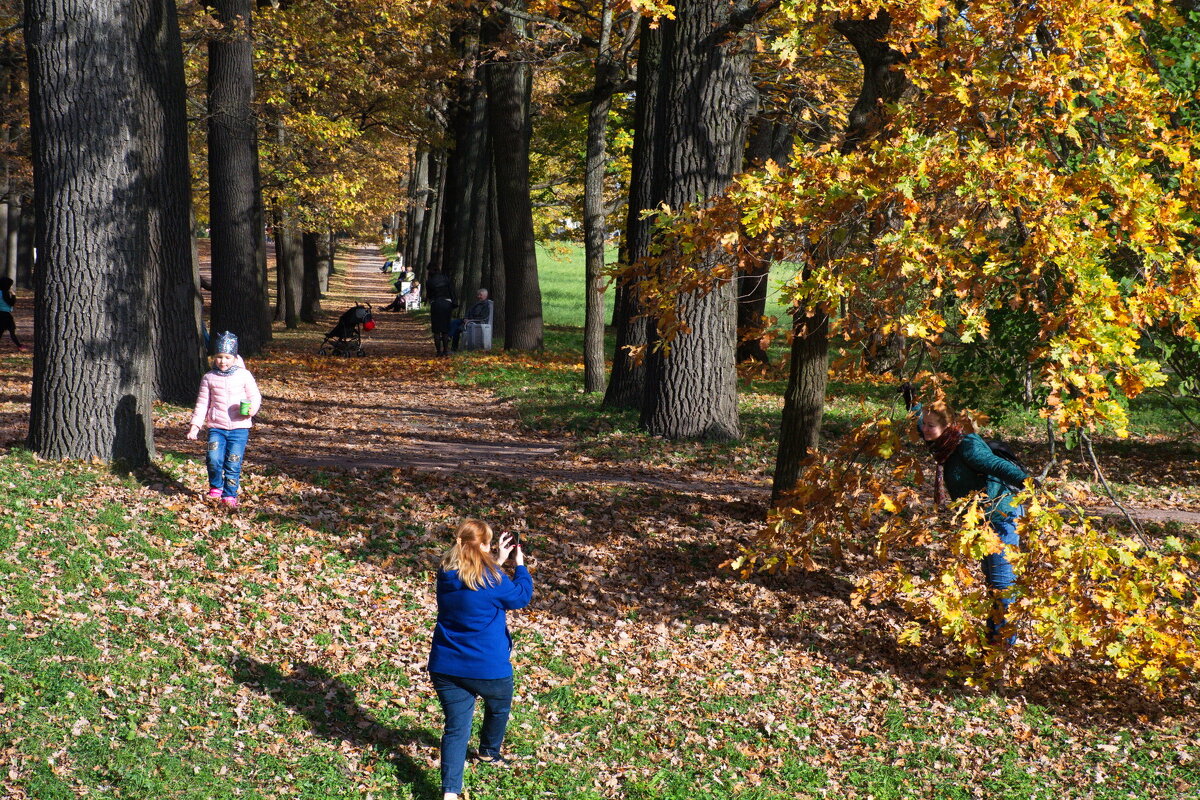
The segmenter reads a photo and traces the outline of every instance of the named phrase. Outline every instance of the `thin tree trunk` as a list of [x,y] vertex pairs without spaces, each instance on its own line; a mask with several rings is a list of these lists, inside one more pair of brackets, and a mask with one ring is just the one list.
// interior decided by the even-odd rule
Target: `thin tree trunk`
[[407,212],[408,230],[404,250],[406,267],[415,272],[421,261],[421,247],[425,237],[425,229],[428,223],[428,205],[431,199],[430,182],[430,152],[422,149],[415,156],[411,169],[409,196],[410,205]]
[[290,219],[285,222],[280,234],[285,241],[284,251],[285,259],[283,275],[286,283],[285,326],[292,330],[299,326],[303,293],[304,264],[301,238],[294,223]]
[[286,314],[288,281],[284,273],[286,268],[287,258],[286,250],[287,246],[286,237],[283,232],[282,220],[281,216],[277,216],[277,220],[274,227],[275,283],[275,302],[273,314],[273,322],[283,322]]
[[152,257],[148,209],[158,201],[144,144],[143,102],[156,93],[142,29],[156,11],[153,0],[27,0],[25,35],[29,65],[33,158],[40,264],[36,274],[34,371],[29,438],[31,448],[46,458],[97,458],[142,466],[153,454],[152,396],[153,362],[149,332],[151,297],[146,267]]
[[302,299],[299,313],[302,321],[309,323],[316,323],[316,315],[321,311],[320,300],[320,274],[322,267],[321,243],[323,238],[320,234],[307,230],[303,235],[302,249],[303,253],[303,284]]
[[[661,201],[661,185],[656,180],[657,110],[660,105],[660,71],[662,52],[662,29],[643,18],[639,31],[639,49],[634,112],[634,141],[632,155],[630,192],[624,241],[624,263],[632,264],[649,255],[653,224],[642,216],[645,210],[656,208]],[[643,315],[637,284],[629,278],[622,278],[618,283],[614,306],[614,323],[616,344],[610,378],[603,404],[611,408],[643,408],[646,382],[646,359],[633,356],[633,351],[646,349],[651,341],[653,324]]]
[[819,444],[828,369],[828,316],[822,309],[797,312],[794,319],[789,380],[786,390],[779,447],[772,489],[772,504],[777,503],[781,496],[795,485],[803,461]]
[[32,203],[25,203],[23,207],[18,247],[18,269],[16,279],[16,283],[19,288],[28,290],[33,288],[34,272],[34,248],[36,232],[36,223],[34,209]]
[[4,228],[4,265],[3,272],[15,282],[17,269],[17,252],[22,211],[21,199],[19,194],[11,194],[6,204],[7,210]]
[[210,39],[208,84],[209,114],[208,128],[212,257],[212,320],[214,331],[230,330],[239,336],[239,351],[246,356],[258,355],[270,336],[265,251],[256,122],[252,106],[254,90],[253,43],[251,36],[252,0],[211,0],[209,6],[225,30]]
[[334,268],[334,234],[318,234],[317,239],[317,311],[320,311],[320,301],[329,291],[329,277]]
[[[538,276],[530,192],[529,165],[531,126],[530,108],[532,73],[529,63],[515,60],[500,60],[487,65],[489,127],[495,152],[504,156],[495,159],[495,170],[500,233],[503,247],[506,279],[505,350],[540,350],[543,345],[542,301]],[[509,27],[518,39],[524,34],[524,23],[516,18],[508,18]],[[519,0],[512,5],[524,11],[525,0]]]
[[[793,311],[797,331],[803,330],[805,335],[795,337],[792,348],[792,361],[782,420],[781,433],[773,484],[772,505],[778,504],[783,494],[795,487],[801,463],[819,443],[828,373],[827,310],[802,304]],[[886,44],[891,20],[885,11],[873,18],[861,20],[840,20],[834,25],[855,47],[863,66],[864,78],[859,97],[851,110],[842,147],[843,152],[850,153],[883,124],[882,110],[886,104],[896,102],[909,85],[902,71],[892,68],[903,62],[903,56]],[[808,255],[814,259],[830,257],[824,250],[816,249]]]
[[606,233],[604,205],[604,179],[607,162],[607,124],[615,85],[616,69],[611,44],[613,13],[611,2],[602,2],[600,34],[594,68],[594,87],[588,115],[584,196],[585,294],[584,359],[584,389],[586,393],[602,392],[605,387],[605,378],[603,276]]
[[[770,264],[764,264],[739,269],[737,318],[738,340],[736,359],[739,363],[750,360],[766,363],[770,361],[761,341],[761,337],[767,299]],[[759,118],[747,140],[746,160],[758,168],[770,161],[785,167],[790,159],[793,143],[791,128],[780,122]]]
[[[732,6],[722,0],[686,0],[676,4],[676,20],[662,22],[664,42],[661,72],[658,163],[664,201],[673,209],[715,196],[725,190],[743,157],[745,123],[757,100],[749,74],[748,55],[731,55],[726,44],[710,42],[712,30],[726,27]],[[650,372],[642,423],[648,432],[672,439],[689,438],[731,439],[740,436],[734,355],[736,344],[736,282],[724,279],[705,294],[694,292],[677,298],[680,321],[691,329],[673,339],[669,354],[656,350],[649,363]],[[704,272],[716,271],[723,256],[715,250],[694,254],[694,268]]]
[[[446,201],[446,188],[449,184],[450,160],[449,154],[443,154],[438,163],[438,192],[437,197],[434,201],[433,214],[433,223],[430,227],[430,257],[425,265],[427,270],[440,270],[445,264]],[[429,277],[427,271],[424,280]]]
[[493,340],[504,339],[506,329],[505,324],[506,290],[504,252],[499,230],[499,215],[494,168],[490,174],[488,241],[491,250],[490,263],[490,275],[488,286],[493,304]]

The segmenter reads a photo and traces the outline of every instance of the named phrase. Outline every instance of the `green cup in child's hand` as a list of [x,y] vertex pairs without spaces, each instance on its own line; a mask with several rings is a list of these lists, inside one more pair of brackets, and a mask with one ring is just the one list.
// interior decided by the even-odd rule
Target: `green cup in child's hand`
[[249,416],[251,413],[251,402],[248,400],[244,400],[240,402],[239,410],[241,415],[245,416]]

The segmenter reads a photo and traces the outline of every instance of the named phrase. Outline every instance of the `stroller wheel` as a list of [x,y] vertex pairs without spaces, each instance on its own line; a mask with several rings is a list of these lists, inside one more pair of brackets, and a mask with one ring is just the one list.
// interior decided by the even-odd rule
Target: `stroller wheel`
[[355,354],[356,356],[361,357],[365,356],[366,354],[364,349],[360,348],[359,348]]
[[331,354],[331,349],[326,345],[322,345],[318,351],[318,355],[327,356]]

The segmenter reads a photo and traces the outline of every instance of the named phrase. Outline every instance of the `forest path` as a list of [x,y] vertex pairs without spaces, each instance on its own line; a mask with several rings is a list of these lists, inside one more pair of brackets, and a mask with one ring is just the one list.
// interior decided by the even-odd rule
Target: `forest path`
[[[288,472],[291,465],[307,469],[332,468],[345,471],[399,469],[562,483],[591,483],[651,487],[673,492],[742,497],[764,503],[769,487],[747,482],[679,480],[642,466],[578,461],[570,456],[567,440],[537,434],[523,427],[513,406],[484,389],[461,385],[453,380],[453,359],[436,358],[425,315],[375,311],[376,329],[362,332],[363,357],[318,356],[317,351],[325,334],[344,311],[360,301],[381,309],[393,299],[393,276],[379,271],[384,259],[376,247],[357,246],[340,256],[318,323],[277,331],[265,357],[249,362],[265,398],[247,453],[247,465],[270,464]],[[169,442],[181,421],[159,419],[159,442]],[[199,446],[172,442],[170,447],[200,458]]]

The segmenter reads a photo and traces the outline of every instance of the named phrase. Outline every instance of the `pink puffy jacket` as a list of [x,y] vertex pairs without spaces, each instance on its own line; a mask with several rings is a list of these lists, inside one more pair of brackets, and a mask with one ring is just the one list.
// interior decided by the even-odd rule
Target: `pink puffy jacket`
[[[226,429],[249,428],[253,425],[251,418],[261,407],[262,398],[253,375],[246,369],[237,367],[231,375],[222,375],[214,370],[203,375],[191,421],[192,425],[198,427],[206,424],[210,428]],[[251,402],[251,414],[247,416],[240,414],[239,405],[244,399]]]

